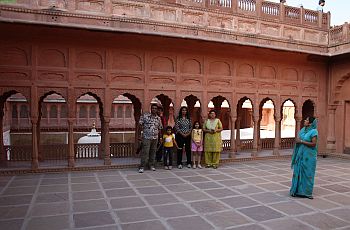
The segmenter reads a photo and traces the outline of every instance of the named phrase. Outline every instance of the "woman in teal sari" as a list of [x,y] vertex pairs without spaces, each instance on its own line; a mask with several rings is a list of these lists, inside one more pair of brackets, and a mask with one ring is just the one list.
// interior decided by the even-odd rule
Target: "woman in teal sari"
[[292,185],[290,191],[291,196],[305,197],[311,199],[313,199],[312,193],[313,191],[315,171],[316,170],[317,150],[317,139],[318,135],[317,126],[317,120],[313,117],[307,117],[304,122],[304,127],[300,130],[296,139],[296,143],[293,154],[292,159],[291,166],[294,171],[293,172]]

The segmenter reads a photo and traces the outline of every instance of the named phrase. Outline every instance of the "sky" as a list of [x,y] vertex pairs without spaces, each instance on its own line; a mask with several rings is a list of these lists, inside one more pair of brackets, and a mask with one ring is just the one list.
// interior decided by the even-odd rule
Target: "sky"
[[[350,1],[348,0],[325,0],[326,2],[324,8],[323,6],[323,11],[326,12],[331,12],[331,24],[332,26],[337,25],[341,25],[345,23],[343,22],[350,22],[350,16],[349,12],[350,6]],[[321,8],[318,4],[319,0],[286,0],[286,4],[292,6],[297,6],[297,7],[301,5],[306,9],[317,10],[321,10]],[[277,2],[281,2],[278,0],[269,0],[267,1]]]

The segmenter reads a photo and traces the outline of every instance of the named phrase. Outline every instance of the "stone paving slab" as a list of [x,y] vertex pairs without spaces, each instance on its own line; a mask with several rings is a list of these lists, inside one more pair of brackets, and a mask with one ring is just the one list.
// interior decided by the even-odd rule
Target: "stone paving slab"
[[336,229],[341,230],[350,229],[350,161],[331,158],[320,158],[318,161],[313,200],[289,197],[289,189],[292,173],[289,160],[270,160],[241,162],[222,165],[217,169],[181,169],[165,170],[160,167],[155,172],[147,171],[143,174],[139,174],[136,169],[129,169],[83,172],[71,172],[0,177],[0,229],[23,230],[31,229],[42,230],[68,229],[73,230],[109,230],[120,229],[133,230],[194,229],[203,230],[207,229],[282,230]]

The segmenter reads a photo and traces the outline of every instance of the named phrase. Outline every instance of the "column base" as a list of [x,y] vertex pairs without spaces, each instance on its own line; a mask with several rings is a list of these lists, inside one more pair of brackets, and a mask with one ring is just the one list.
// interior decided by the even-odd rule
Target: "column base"
[[111,165],[111,159],[109,158],[105,158],[104,161],[104,165]]
[[335,143],[327,143],[326,148],[328,153],[335,152],[336,148],[336,147]]
[[68,162],[68,167],[70,168],[74,168],[75,166],[75,160],[73,159],[69,159]]
[[31,165],[31,169],[34,170],[38,169],[39,167],[39,161],[37,160],[32,160]]
[[273,151],[273,155],[278,156],[280,155],[279,150],[279,148],[274,148]]
[[253,149],[252,152],[251,156],[253,157],[257,157],[258,153],[258,149]]
[[0,163],[0,167],[7,167],[7,160],[2,160],[1,158]]

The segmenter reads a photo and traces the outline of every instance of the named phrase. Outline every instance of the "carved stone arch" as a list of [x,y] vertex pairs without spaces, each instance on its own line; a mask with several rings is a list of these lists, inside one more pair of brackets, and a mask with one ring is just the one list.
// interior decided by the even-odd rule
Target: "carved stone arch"
[[169,98],[173,103],[177,102],[175,101],[176,95],[175,97],[176,92],[174,91],[164,91],[161,93],[158,91],[153,90],[149,91],[149,97],[148,104],[149,106],[153,98],[157,98],[157,96],[162,95],[163,95],[167,97],[169,97]]
[[282,71],[282,75],[280,77],[281,80],[296,81],[298,81],[298,73],[296,69],[292,68],[287,68]]
[[67,65],[67,54],[64,52],[58,49],[50,48],[46,48],[39,51],[39,55],[38,62],[39,66],[59,67],[66,67]]
[[315,116],[316,112],[316,102],[315,104],[314,100],[310,99],[305,99],[307,100],[304,100],[302,107],[302,119],[304,119],[309,116]]
[[115,69],[123,70],[142,71],[143,69],[143,65],[142,58],[139,56],[135,54],[129,53],[120,53],[113,56],[113,61],[112,68]]
[[350,77],[350,73],[348,73],[339,80],[337,82],[334,89],[334,103],[339,103],[339,102],[341,98],[340,98],[343,86],[345,83]]
[[22,94],[26,99],[29,103],[31,100],[31,88],[27,87],[0,87],[0,95],[2,98],[6,98],[5,100],[5,102],[7,98],[12,95],[18,93]]
[[306,82],[316,83],[318,80],[315,72],[311,70],[307,70],[303,72],[303,81]]
[[[60,90],[59,87],[57,91],[57,89],[51,89],[39,88],[38,91],[38,99],[39,97],[38,104],[38,111],[39,119],[41,119],[42,115],[42,108],[43,102],[46,97],[50,95],[55,94],[59,95],[64,98],[66,104],[68,105],[67,91],[64,90],[66,89]],[[66,107],[68,107],[67,109],[69,110],[69,106]]]
[[266,97],[265,97],[260,100],[259,107],[259,115],[261,120],[262,115],[262,111],[264,104],[268,101],[272,101],[274,108],[274,114],[276,114],[276,102],[275,102],[277,99],[273,97],[268,96]]
[[29,64],[29,55],[24,49],[17,47],[1,47],[0,50],[0,65],[20,66],[28,66]]
[[67,88],[43,88],[41,87],[37,89],[38,94],[38,98],[43,98],[43,99],[47,96],[51,94],[55,93],[63,97],[67,103],[68,101],[68,93]]
[[[144,98],[144,94],[143,90],[137,90],[119,89],[111,89],[110,93],[111,97],[109,101],[111,101],[111,102],[117,97],[120,95],[122,95],[126,94],[131,95],[137,99],[142,104],[143,103],[142,98]],[[131,100],[130,97],[129,99]]]
[[276,71],[274,67],[272,66],[263,66],[261,69],[260,77],[266,79],[276,79]]
[[222,61],[214,61],[209,64],[209,74],[214,75],[231,76],[231,68],[229,63]]
[[237,108],[241,107],[246,100],[249,100],[251,103],[253,111],[254,109],[254,100],[252,98],[254,97],[246,96],[242,96],[244,97],[240,97],[237,102],[237,104],[236,102]]
[[[222,99],[227,100],[228,103],[231,109],[232,105],[232,94],[230,93],[220,93],[208,92],[208,96],[207,98],[209,99],[208,103],[214,98],[220,98],[220,100]],[[205,103],[204,101],[203,103]]]
[[198,60],[194,59],[187,59],[183,62],[182,71],[183,73],[194,74],[202,74],[202,66],[200,62]]
[[171,58],[163,56],[159,56],[154,58],[153,57],[151,67],[151,71],[162,72],[175,72],[175,69],[174,62]]
[[183,99],[186,100],[184,99],[188,97],[197,98],[200,102],[202,106],[202,92],[187,92],[183,91],[182,93],[181,91],[181,98],[185,98]]
[[[203,119],[202,114],[203,108],[203,104],[200,97],[202,95],[194,95],[199,93],[198,92],[192,93],[189,92],[187,93],[182,92],[182,97],[185,102],[186,100],[188,110],[192,120],[192,122],[199,121],[201,125],[201,123]],[[199,101],[200,107],[195,107],[195,106],[198,100]]]
[[76,66],[77,68],[92,69],[103,69],[104,67],[104,60],[103,56],[99,53],[94,51],[82,51],[78,53],[77,52],[76,62]]
[[239,65],[239,66],[237,70],[237,76],[240,77],[244,77],[253,78],[254,76],[254,69],[252,65],[246,63]]
[[298,101],[290,97],[283,97],[282,99],[281,97],[281,102],[282,102],[280,106],[281,114],[282,116],[283,110],[283,109],[285,102],[290,101],[293,103],[295,110],[295,117],[296,117],[298,109],[297,102]]

